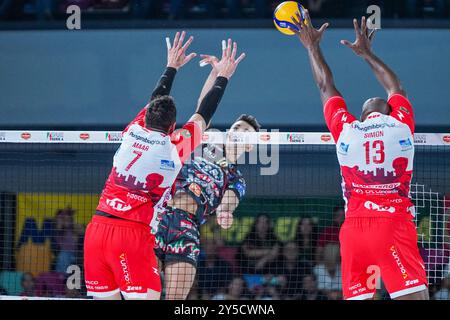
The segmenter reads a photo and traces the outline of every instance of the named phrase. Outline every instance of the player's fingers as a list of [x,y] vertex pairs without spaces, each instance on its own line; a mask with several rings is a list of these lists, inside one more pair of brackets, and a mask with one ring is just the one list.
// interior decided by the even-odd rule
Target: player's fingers
[[224,58],[226,54],[227,44],[226,40],[222,40],[222,59]]
[[238,58],[235,63],[236,63],[237,66],[246,56],[245,52],[244,54],[243,52]]
[[367,35],[367,29],[366,18],[364,15],[361,19],[361,31],[363,35]]
[[376,29],[374,29],[370,32],[369,36],[369,40],[372,41],[374,38],[376,33]]
[[295,29],[291,26],[287,26],[287,27],[289,30],[297,35],[301,34],[300,33],[299,30]]
[[320,33],[324,33],[327,28],[329,27],[329,23],[324,23],[319,30]]
[[174,48],[178,47],[178,43],[180,34],[181,33],[177,32],[174,39],[173,43],[173,47],[176,47]]
[[309,12],[306,8],[304,11],[305,19],[308,23],[309,28],[310,27],[313,27],[309,13]]
[[189,47],[192,43],[194,39],[194,37],[192,36],[190,36],[187,42],[183,45],[182,50],[185,52]]
[[354,28],[356,37],[358,38],[360,34],[360,30],[357,19],[353,19]]
[[171,42],[169,37],[167,37],[165,38],[166,42],[167,49],[169,52],[172,47]]
[[350,41],[346,40],[341,40],[340,43],[350,48],[354,47],[353,46],[353,45]]
[[184,61],[184,65],[185,64],[189,62],[198,55],[196,53],[192,53],[187,56],[186,57]]
[[232,48],[232,39],[228,39],[228,41],[226,53],[226,57],[229,58],[231,56]]
[[291,19],[294,25],[297,25],[295,26],[300,27],[300,19],[296,16],[291,16]]
[[180,38],[178,42],[178,46],[180,49],[183,45],[184,40],[186,35],[186,33],[184,30],[181,34]]
[[234,60],[236,56],[237,52],[237,50],[238,46],[236,42],[233,43],[233,48],[231,56],[231,59]]

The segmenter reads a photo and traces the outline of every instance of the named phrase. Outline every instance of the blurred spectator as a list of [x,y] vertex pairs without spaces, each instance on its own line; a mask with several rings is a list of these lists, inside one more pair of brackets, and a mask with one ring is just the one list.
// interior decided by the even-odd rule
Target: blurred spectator
[[343,207],[338,206],[334,207],[332,215],[332,223],[321,231],[318,238],[317,248],[316,255],[317,263],[323,262],[323,253],[324,247],[328,244],[339,244],[339,237],[340,227],[344,220],[345,216],[345,212]]
[[450,300],[450,277],[447,277],[442,280],[440,288],[433,296],[433,299],[436,300]]
[[244,240],[242,245],[237,255],[237,261],[240,261],[241,273],[256,274],[273,274],[275,270],[280,248],[279,242],[275,234],[271,218],[266,214],[259,214],[256,218],[254,223],[250,231]]
[[297,243],[293,241],[284,244],[280,261],[277,270],[277,274],[282,277],[283,283],[284,283],[282,293],[284,298],[294,299],[300,295],[302,291],[302,285],[301,281],[304,274],[310,274],[312,271],[312,266],[311,262],[305,261],[301,259],[301,256],[299,256],[299,249]]
[[306,217],[301,219],[297,226],[297,230],[295,240],[297,243],[299,251],[299,259],[309,263],[313,264],[315,260],[315,254],[317,243],[318,234],[317,225],[311,218]]
[[30,273],[24,273],[21,280],[22,292],[20,295],[23,296],[36,296],[36,287],[35,280],[34,276]]
[[340,260],[340,256],[339,245],[330,243],[324,247],[323,256],[323,262],[315,267],[313,271],[316,277],[318,285],[318,289],[324,291],[328,299],[333,300],[337,299],[339,296],[342,288],[341,277]]
[[217,293],[214,297],[213,295],[212,300],[247,300],[249,299],[251,294],[250,294],[249,290],[245,281],[242,277],[235,277],[229,284],[226,292],[224,293]]
[[316,279],[314,275],[312,274],[307,274],[302,278],[302,282],[303,288],[302,293],[299,297],[300,300],[327,300],[327,298],[325,294],[318,289]]
[[54,239],[55,249],[56,251],[55,272],[66,273],[67,269],[70,265],[76,264],[76,257],[79,247],[80,239],[83,234],[82,227],[76,224],[75,225],[74,216],[75,211],[70,208],[66,208],[58,211],[56,215]]
[[255,300],[281,300],[281,295],[280,293],[283,289],[286,283],[284,277],[278,277],[270,275],[265,275],[263,285],[254,288],[255,294]]
[[212,239],[202,239],[201,244],[201,250],[198,267],[198,285],[199,291],[203,298],[205,295],[210,297],[219,291],[224,291],[233,277],[231,266],[226,262],[219,258],[217,254],[218,248],[218,241],[214,238]]

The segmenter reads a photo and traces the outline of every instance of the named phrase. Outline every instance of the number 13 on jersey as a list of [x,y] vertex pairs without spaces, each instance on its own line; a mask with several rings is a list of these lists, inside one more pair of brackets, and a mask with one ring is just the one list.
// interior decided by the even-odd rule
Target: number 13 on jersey
[[385,149],[384,142],[381,140],[376,140],[372,142],[371,141],[367,141],[364,145],[365,149],[366,163],[368,165],[372,163],[376,164],[380,164],[384,163],[385,159]]

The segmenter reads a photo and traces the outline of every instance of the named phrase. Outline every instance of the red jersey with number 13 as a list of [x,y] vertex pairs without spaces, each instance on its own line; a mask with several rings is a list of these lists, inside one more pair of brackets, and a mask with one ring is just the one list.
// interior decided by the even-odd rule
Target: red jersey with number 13
[[388,103],[392,109],[390,116],[372,112],[364,122],[359,121],[349,113],[343,97],[333,97],[327,101],[324,107],[325,118],[329,129],[335,139],[338,159],[341,167],[343,196],[346,203],[346,217],[363,216],[384,216],[410,219],[415,215],[414,208],[409,196],[411,178],[412,178],[414,154],[414,120],[412,107],[408,99],[398,93],[389,98]]

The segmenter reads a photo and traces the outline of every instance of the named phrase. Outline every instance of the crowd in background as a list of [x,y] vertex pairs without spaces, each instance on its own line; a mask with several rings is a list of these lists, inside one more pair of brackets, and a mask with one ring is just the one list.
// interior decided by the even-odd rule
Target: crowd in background
[[[187,19],[206,18],[210,19],[231,18],[271,18],[274,8],[282,1],[264,0],[134,0],[0,0],[0,18],[12,20],[32,19],[49,20],[64,17],[66,8],[73,4],[77,5],[84,11],[94,16],[105,18],[109,17],[119,18],[158,19]],[[317,0],[302,0],[301,3],[310,10],[313,16],[331,18],[345,18],[359,16],[364,12],[369,5],[376,4],[382,8],[383,17],[390,18],[450,18],[450,0]]]
[[[319,227],[316,216],[302,217],[297,224],[294,239],[283,242],[279,240],[274,229],[273,218],[267,214],[260,214],[254,220],[253,224],[239,245],[227,245],[218,231],[218,226],[214,225],[214,219],[210,219],[213,232],[206,235],[202,233],[200,259],[195,283],[187,299],[200,300],[277,300],[281,299],[298,300],[342,300],[339,237],[339,231],[344,219],[344,211],[342,207],[335,207],[326,224]],[[67,208],[58,211],[52,222],[52,227],[48,229],[52,258],[48,263],[49,270],[44,272],[28,271],[19,267],[20,261],[15,261],[21,273],[18,294],[24,296],[80,298],[85,297],[86,293],[81,277],[81,289],[69,285],[71,274],[67,272],[70,266],[75,265],[80,267],[82,277],[83,257],[83,244],[84,232],[82,227],[74,222],[74,210]],[[433,299],[450,300],[450,273],[439,285],[430,287],[430,294]],[[25,232],[19,240],[16,250],[18,252],[28,244],[30,235]],[[375,299],[388,299],[388,293],[382,287]],[[2,287],[2,279],[0,271],[0,295],[13,294]],[[35,254],[43,254],[34,247],[34,257],[30,257],[30,252],[26,252],[28,259],[38,259]]]

